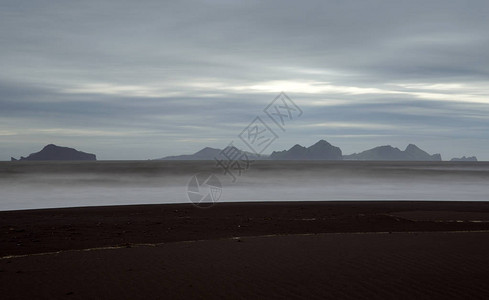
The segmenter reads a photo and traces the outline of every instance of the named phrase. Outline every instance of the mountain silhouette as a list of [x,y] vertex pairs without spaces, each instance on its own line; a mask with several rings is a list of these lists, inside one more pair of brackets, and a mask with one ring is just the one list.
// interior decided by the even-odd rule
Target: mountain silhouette
[[244,151],[237,148],[233,146],[228,146],[223,149],[216,148],[206,147],[200,150],[193,154],[169,156],[158,159],[159,160],[204,160],[225,159],[229,159],[225,156],[227,155],[231,157],[235,156],[238,157],[242,155],[246,155],[248,159],[253,160],[267,159],[267,156],[263,155],[259,155]]
[[[420,148],[414,144],[409,144],[404,150],[388,145],[380,146],[358,153],[347,155],[342,155],[342,150],[335,146],[324,140],[323,139],[308,147],[297,144],[286,150],[272,152],[270,156],[264,155],[259,155],[238,149],[233,146],[228,146],[222,150],[217,148],[206,147],[193,154],[172,156],[163,157],[159,160],[203,160],[226,159],[222,152],[229,152],[232,148],[240,154],[246,154],[250,160],[362,160],[393,161],[442,161],[441,154],[430,154]],[[477,157],[465,157],[451,159],[453,161],[477,161]]]
[[413,144],[409,144],[404,151],[389,145],[376,147],[362,152],[343,156],[344,160],[364,160],[397,161],[441,161],[441,155],[437,154],[431,155]]
[[325,140],[321,140],[313,145],[307,148],[297,144],[288,150],[279,151],[275,151],[270,155],[270,159],[279,160],[342,160],[342,152],[340,148],[332,145]]
[[216,157],[220,155],[219,154],[222,150],[216,148],[206,147],[193,154],[184,155],[170,156],[164,157],[159,160],[212,160]]
[[[22,157],[18,160],[23,161],[71,161],[96,161],[96,155],[88,153],[82,152],[72,148],[64,147],[57,146],[53,144],[48,144],[50,145],[45,146],[41,151],[31,154],[27,157]],[[10,160],[15,161],[18,159],[12,157]]]

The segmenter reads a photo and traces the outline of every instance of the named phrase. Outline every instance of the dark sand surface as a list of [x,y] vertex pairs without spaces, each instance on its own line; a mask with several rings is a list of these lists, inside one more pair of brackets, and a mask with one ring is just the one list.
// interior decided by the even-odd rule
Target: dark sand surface
[[343,299],[489,299],[489,202],[289,202],[285,203],[221,203],[209,209],[199,209],[187,204],[73,208],[0,212],[0,294],[2,299],[188,299],[193,298],[216,299],[292,299]]

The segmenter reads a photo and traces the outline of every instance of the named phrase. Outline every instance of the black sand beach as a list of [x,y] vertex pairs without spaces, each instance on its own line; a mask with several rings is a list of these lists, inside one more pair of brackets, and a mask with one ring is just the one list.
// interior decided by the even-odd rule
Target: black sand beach
[[485,202],[340,202],[220,203],[209,209],[199,209],[189,204],[70,208],[0,212],[0,238],[1,244],[0,275],[4,299],[48,299],[69,298],[78,299],[95,298],[118,299],[166,298],[170,299],[211,298],[273,298],[322,299],[397,298],[407,299],[460,298],[483,299],[489,296],[488,280],[489,270],[489,203]]

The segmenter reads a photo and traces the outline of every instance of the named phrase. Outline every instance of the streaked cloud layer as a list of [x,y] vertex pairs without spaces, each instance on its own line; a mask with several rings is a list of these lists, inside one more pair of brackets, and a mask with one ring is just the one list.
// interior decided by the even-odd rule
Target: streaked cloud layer
[[489,4],[485,1],[170,1],[32,1],[1,1],[0,6],[0,141],[0,160],[7,160],[13,155],[28,154],[49,143],[71,146],[99,154],[100,159],[144,159],[197,151],[204,146],[224,147],[281,91],[285,91],[304,111],[304,115],[283,133],[270,150],[287,148],[296,143],[309,145],[322,138],[340,146],[346,154],[385,144],[402,147],[412,142],[431,152],[441,152],[444,159],[464,155],[474,155],[489,161],[489,33]]

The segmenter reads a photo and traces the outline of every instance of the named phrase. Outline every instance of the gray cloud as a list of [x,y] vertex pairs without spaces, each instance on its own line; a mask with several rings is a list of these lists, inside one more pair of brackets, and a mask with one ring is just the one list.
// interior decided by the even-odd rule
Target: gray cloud
[[413,142],[433,152],[441,152],[446,157],[477,154],[481,159],[488,159],[489,94],[486,90],[489,71],[488,5],[486,1],[339,1],[181,1],[177,2],[89,1],[70,3],[63,1],[4,1],[0,6],[0,63],[3,72],[0,76],[0,121],[1,159],[9,159],[10,155],[34,151],[49,142],[72,145],[95,152],[104,159],[145,159],[183,152],[193,152],[206,145],[221,146],[231,140],[283,89],[304,109],[304,117],[282,135],[273,148],[286,148],[297,142],[310,144],[321,137],[339,145],[348,153],[380,144],[391,144],[401,147]]

